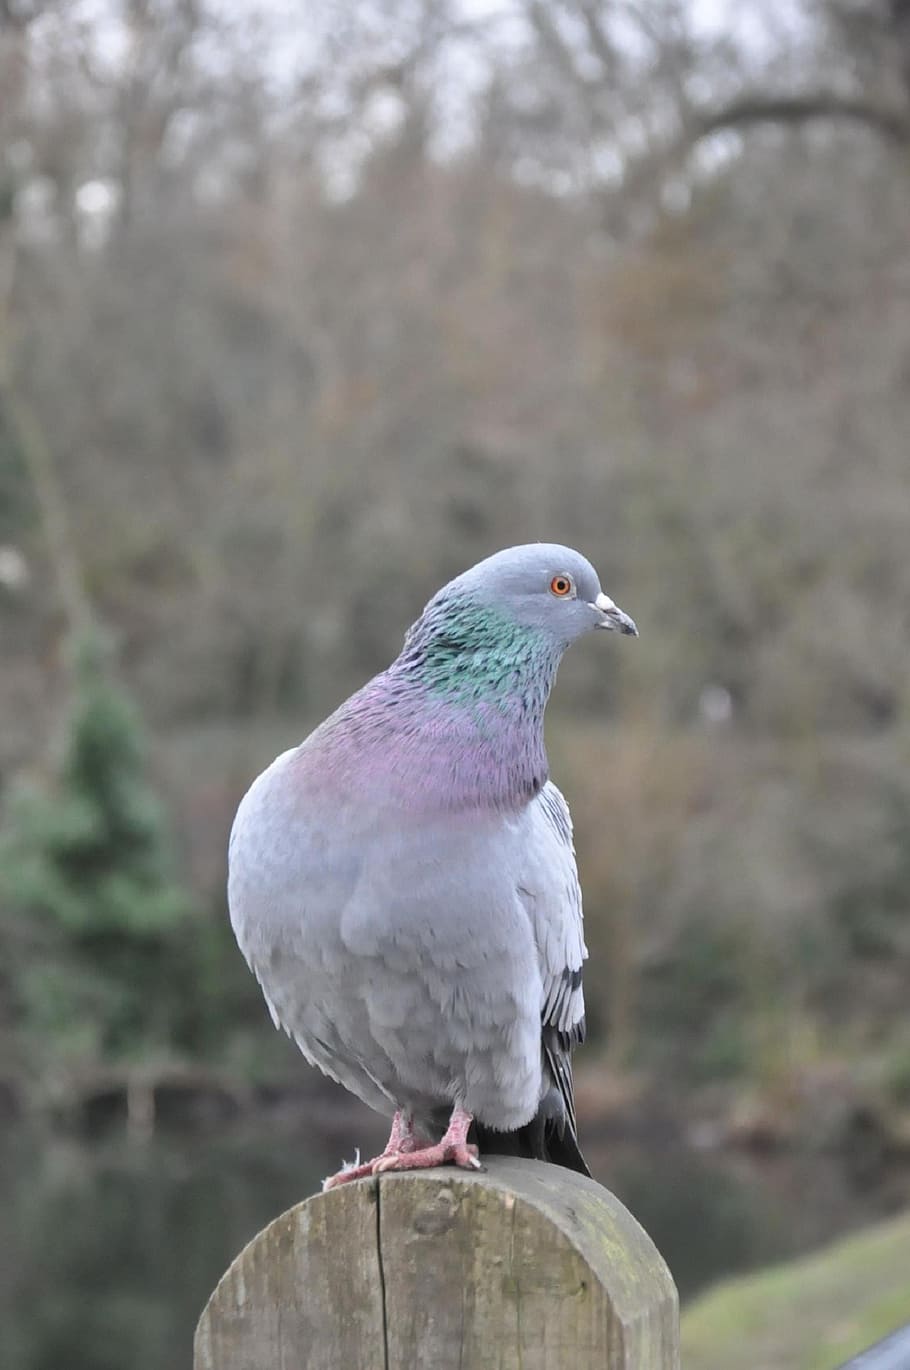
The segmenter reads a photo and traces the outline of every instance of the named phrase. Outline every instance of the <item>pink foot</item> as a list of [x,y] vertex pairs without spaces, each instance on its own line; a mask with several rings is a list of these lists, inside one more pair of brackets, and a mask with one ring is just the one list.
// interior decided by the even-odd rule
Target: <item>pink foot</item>
[[453,1112],[447,1131],[438,1144],[405,1150],[400,1147],[397,1152],[389,1151],[373,1163],[373,1174],[437,1167],[450,1163],[466,1169],[482,1170],[477,1146],[466,1142],[467,1133],[473,1120],[471,1115],[457,1107]]
[[346,1183],[371,1176],[376,1173],[376,1169],[385,1158],[417,1152],[425,1147],[425,1142],[414,1133],[413,1124],[411,1118],[405,1118],[399,1110],[394,1116],[390,1138],[383,1152],[377,1157],[365,1163],[359,1163],[359,1154],[353,1163],[345,1164],[340,1171],[324,1180],[322,1188],[324,1192]]
[[373,1164],[372,1173],[379,1174],[395,1171],[438,1167],[450,1163],[466,1169],[482,1170],[476,1145],[440,1143],[407,1153],[401,1152],[378,1158]]

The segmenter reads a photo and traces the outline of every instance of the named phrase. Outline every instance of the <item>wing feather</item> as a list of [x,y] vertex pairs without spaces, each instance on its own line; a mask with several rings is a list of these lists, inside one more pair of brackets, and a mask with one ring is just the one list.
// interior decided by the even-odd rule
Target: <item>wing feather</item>
[[[541,1043],[545,1068],[561,1100],[564,1117],[575,1134],[576,1124],[571,1059],[573,1047],[585,1039],[585,1016],[582,969],[587,953],[583,933],[582,897],[577,872],[570,813],[564,797],[552,782],[546,784],[534,804],[534,849],[520,891],[534,929],[542,979],[541,1022]],[[557,1131],[562,1131],[556,1118]]]

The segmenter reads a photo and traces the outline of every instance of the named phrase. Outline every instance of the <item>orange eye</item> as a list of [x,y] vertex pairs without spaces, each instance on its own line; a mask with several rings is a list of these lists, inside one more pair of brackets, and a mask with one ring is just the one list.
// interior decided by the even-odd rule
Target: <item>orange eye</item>
[[572,588],[572,583],[569,577],[565,575],[557,575],[550,581],[550,589],[553,594],[558,597],[564,597],[568,595]]

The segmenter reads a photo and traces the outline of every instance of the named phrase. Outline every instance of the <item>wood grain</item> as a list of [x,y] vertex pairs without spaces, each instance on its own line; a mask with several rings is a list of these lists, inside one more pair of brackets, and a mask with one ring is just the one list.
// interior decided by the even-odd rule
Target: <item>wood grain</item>
[[197,1325],[194,1349],[194,1370],[336,1370],[385,1370],[384,1310],[377,1238],[377,1184],[367,1182],[309,1199],[286,1212],[261,1231],[236,1258],[215,1289]]
[[448,1370],[678,1370],[678,1297],[669,1271],[647,1235],[613,1195],[589,1179],[544,1163],[493,1157],[480,1175],[449,1169],[383,1176],[311,1198],[272,1223],[239,1255],[211,1297],[197,1328],[195,1370]]

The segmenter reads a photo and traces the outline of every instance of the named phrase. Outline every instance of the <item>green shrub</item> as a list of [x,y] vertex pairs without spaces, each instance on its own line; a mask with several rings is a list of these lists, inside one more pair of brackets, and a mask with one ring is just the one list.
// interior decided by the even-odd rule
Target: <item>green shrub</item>
[[74,695],[59,769],[53,784],[14,786],[0,840],[0,894],[7,911],[5,939],[11,944],[5,961],[13,967],[9,996],[25,1032],[68,1054],[98,1058],[171,1044],[180,1014],[179,975],[174,975],[177,947],[184,934],[188,902],[176,879],[162,811],[146,776],[141,727],[132,703],[111,674],[109,651],[97,633],[76,643]]

